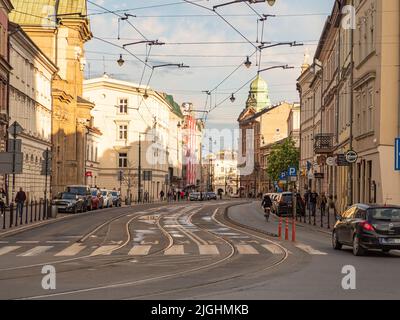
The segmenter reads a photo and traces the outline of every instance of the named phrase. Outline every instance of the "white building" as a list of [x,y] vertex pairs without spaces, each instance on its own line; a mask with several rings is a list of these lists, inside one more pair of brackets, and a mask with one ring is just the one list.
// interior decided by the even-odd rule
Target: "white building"
[[[22,140],[23,166],[23,174],[16,175],[15,188],[22,187],[26,192],[29,200],[38,200],[44,197],[45,183],[45,176],[41,175],[43,156],[44,151],[52,149],[51,139],[52,119],[52,78],[57,70],[56,66],[52,63],[27,35],[23,30],[18,28],[16,24],[10,23],[10,63],[13,69],[10,76],[10,97],[9,108],[10,124],[16,121],[23,127],[24,131],[17,138]],[[9,189],[11,193],[12,179],[9,179],[10,186]],[[50,185],[50,176],[47,184]]]
[[[99,137],[98,150],[99,171],[97,186],[101,188],[122,189],[122,197],[130,196],[134,200],[139,197],[138,183],[139,179],[138,173],[140,163],[141,177],[141,198],[148,194],[150,199],[157,199],[162,189],[166,193],[172,180],[179,180],[182,175],[182,114],[179,107],[170,96],[156,92],[148,88],[133,83],[112,79],[106,75],[100,78],[84,81],[84,97],[97,105],[92,111],[93,119],[93,126],[99,129],[103,134]],[[123,181],[119,183],[119,171],[123,172]],[[141,155],[139,163],[139,152]]]

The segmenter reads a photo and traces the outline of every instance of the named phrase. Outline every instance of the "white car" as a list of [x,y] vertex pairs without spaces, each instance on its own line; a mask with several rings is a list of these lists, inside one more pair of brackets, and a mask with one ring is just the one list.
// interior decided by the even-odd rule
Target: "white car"
[[110,190],[101,189],[100,191],[103,196],[103,208],[106,208],[113,207],[113,198]]

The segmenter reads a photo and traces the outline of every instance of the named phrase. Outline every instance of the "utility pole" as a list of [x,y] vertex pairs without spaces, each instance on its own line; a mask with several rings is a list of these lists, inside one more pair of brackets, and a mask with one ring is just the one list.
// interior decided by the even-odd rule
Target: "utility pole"
[[141,200],[141,133],[139,133],[139,139],[138,162],[138,201],[140,204]]
[[[354,86],[354,29],[352,28],[350,30],[351,58],[351,62],[350,85],[350,129],[349,146],[350,150],[353,150],[353,122],[354,98],[353,94]],[[348,205],[351,206],[353,202],[353,164],[350,164],[348,172]],[[354,0],[351,1],[352,7],[354,4]]]

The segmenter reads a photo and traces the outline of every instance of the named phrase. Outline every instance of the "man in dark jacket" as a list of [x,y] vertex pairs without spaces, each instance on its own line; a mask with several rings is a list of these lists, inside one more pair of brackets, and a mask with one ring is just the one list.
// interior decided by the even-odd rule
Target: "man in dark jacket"
[[26,195],[22,188],[21,187],[15,198],[15,201],[17,205],[17,214],[18,212],[20,217],[21,217],[23,213],[24,204],[26,200]]

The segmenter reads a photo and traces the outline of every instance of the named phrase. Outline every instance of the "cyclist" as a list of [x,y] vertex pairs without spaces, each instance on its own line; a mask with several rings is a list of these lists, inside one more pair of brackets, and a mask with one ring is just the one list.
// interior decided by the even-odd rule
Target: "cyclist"
[[269,218],[272,205],[272,202],[270,196],[266,194],[264,197],[261,205],[264,209],[265,214],[264,215],[268,222]]

